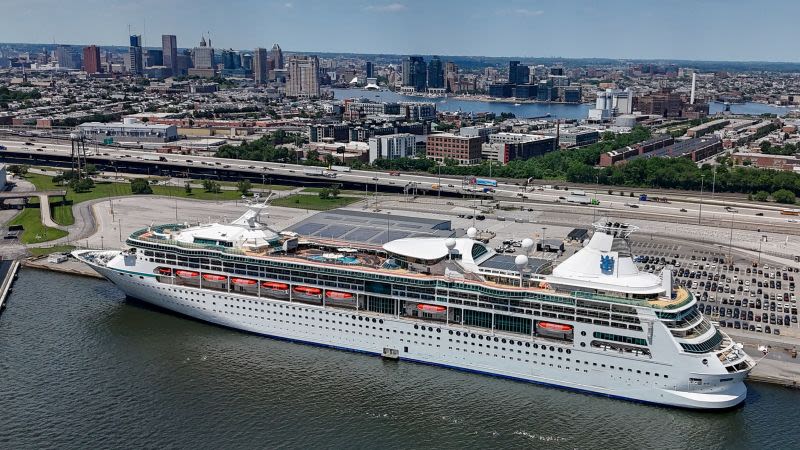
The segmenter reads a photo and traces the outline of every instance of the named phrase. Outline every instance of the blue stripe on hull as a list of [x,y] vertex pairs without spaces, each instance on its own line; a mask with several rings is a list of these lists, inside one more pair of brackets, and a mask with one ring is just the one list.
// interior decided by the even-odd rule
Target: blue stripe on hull
[[[521,382],[529,383],[551,388],[570,391],[583,394],[627,401],[653,406],[701,411],[719,411],[735,409],[743,406],[744,400],[738,404],[730,407],[717,409],[701,408],[694,408],[687,406],[677,406],[616,395],[539,381],[456,366],[441,363],[437,363],[400,356],[400,360],[431,366],[446,368],[469,373],[484,375]],[[382,357],[381,353],[317,342],[268,334],[266,333],[247,330],[204,320],[133,297],[129,297],[167,311],[204,323],[208,323],[223,328],[286,342],[300,343],[313,346],[333,349],[374,356]]]

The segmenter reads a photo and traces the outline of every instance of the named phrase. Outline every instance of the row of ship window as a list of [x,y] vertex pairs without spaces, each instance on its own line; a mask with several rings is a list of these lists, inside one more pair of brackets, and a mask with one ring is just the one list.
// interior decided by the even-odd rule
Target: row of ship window
[[[498,342],[503,344],[508,343],[509,345],[513,345],[516,343],[519,347],[523,345],[528,348],[532,347],[535,349],[549,350],[552,352],[571,354],[573,352],[569,349],[565,349],[560,347],[551,346],[543,345],[545,344],[540,345],[536,343],[531,344],[530,342],[515,341],[512,339],[508,339],[488,336],[484,336],[479,334],[463,332],[463,336],[466,338],[468,337],[474,339],[484,340],[484,339],[488,342]],[[370,318],[356,315],[349,315],[354,322],[357,319],[361,321],[383,324],[383,319]],[[332,313],[328,311],[319,311],[320,313],[324,313],[327,315],[331,315],[342,317],[346,317],[346,314],[338,313]],[[301,315],[291,314],[292,317],[306,318],[307,319],[315,320],[314,317]],[[232,298],[227,300],[232,300],[238,302],[243,302],[252,304],[254,302],[251,300],[244,300]],[[450,335],[462,336],[462,332],[458,331],[448,330]],[[606,364],[602,363],[599,364],[595,362],[596,363],[592,363],[592,367],[596,367],[607,368]],[[621,371],[626,370],[622,367],[616,367],[613,365],[609,365],[608,368],[612,370],[617,369]],[[414,325],[414,329],[421,329],[421,331],[426,331],[426,326]],[[555,358],[560,361],[562,360],[562,356],[549,355],[552,360]],[[224,307],[237,308],[241,308],[237,305],[233,305],[223,304]],[[161,288],[170,291],[179,292],[181,290],[177,289]],[[287,309],[297,310],[297,307],[287,305],[286,308]],[[401,330],[392,329],[392,331],[396,333],[399,331],[401,335],[406,334]],[[373,329],[381,331],[384,331],[382,327],[378,327],[372,326]],[[494,348],[496,350],[506,351],[505,347],[498,348],[496,345]],[[611,340],[617,340],[613,339],[614,335],[602,336]],[[413,333],[414,337],[427,337],[423,334],[419,336],[418,333]],[[437,336],[426,336],[432,339],[435,337],[438,341],[441,338]],[[427,331],[432,332],[434,331],[433,327],[428,327],[427,326]],[[600,337],[599,334],[604,335],[606,334],[602,333],[594,333],[595,337]],[[541,353],[537,355],[546,358],[548,355]],[[662,376],[658,373],[653,373],[653,376],[658,377]],[[644,371],[645,375],[649,376],[652,372]],[[492,349],[491,345],[487,343],[486,348],[488,349]],[[272,305],[280,308],[284,308],[284,305]],[[635,372],[638,374],[642,374],[642,371],[637,369]],[[211,295],[216,298],[225,298],[222,296]],[[436,328],[435,331],[441,333],[441,328]],[[455,339],[455,343],[460,344],[461,340]],[[580,335],[584,336],[587,334],[583,330]],[[627,371],[633,373],[633,369],[629,368],[628,367]],[[340,321],[338,323],[341,325],[349,325]],[[565,358],[566,362],[571,362],[570,358]],[[575,363],[579,364],[582,362],[579,360],[575,360]],[[668,378],[668,374],[663,374],[663,378]],[[589,362],[584,360],[584,364],[588,366]],[[258,302],[255,304],[261,304],[263,307],[264,303],[262,302]],[[483,348],[483,344],[478,343],[478,346]],[[523,352],[527,355],[531,353],[528,351]],[[207,302],[200,300],[196,300],[199,302],[205,303]],[[338,331],[343,331],[347,332],[348,330],[341,329]],[[454,341],[451,337],[448,342],[452,342]],[[325,319],[326,323],[331,321],[329,319]],[[522,353],[522,350],[517,350],[517,353]],[[463,343],[468,344],[470,343],[465,340]],[[537,356],[536,352],[532,352],[534,356]],[[262,309],[260,312],[265,312],[270,313]],[[258,312],[260,309],[256,309],[253,311]],[[508,349],[513,353],[514,349]],[[412,332],[406,333],[410,336]],[[287,312],[286,314],[288,317],[290,313]],[[253,310],[252,306],[248,310]],[[333,320],[334,325],[337,320]],[[363,327],[363,325],[359,324],[359,327]],[[475,345],[475,341],[470,344]],[[449,349],[453,350],[453,347],[449,347]],[[190,298],[190,301],[196,301],[194,300]],[[211,302],[215,305],[216,305],[216,302]],[[417,341],[412,341],[416,344],[417,344]],[[390,331],[387,327],[386,331]],[[428,344],[426,345],[432,346],[432,344]],[[466,353],[467,349],[463,349]],[[471,353],[475,353],[474,349]],[[478,353],[482,355],[482,351]],[[525,362],[529,362],[526,358]],[[554,364],[550,364],[551,368]],[[557,368],[561,368],[560,364]],[[568,370],[571,368],[567,367],[566,369]],[[285,313],[278,313],[282,315]],[[404,341],[403,338],[399,340]],[[522,359],[516,358],[520,361]],[[537,363],[536,360],[532,362]],[[544,365],[546,363],[539,363]],[[240,307],[242,308],[246,308],[248,307]],[[225,312],[224,310],[219,312]],[[234,314],[242,315],[238,313]],[[253,317],[251,314],[249,317]],[[261,319],[265,319],[262,316]],[[377,336],[373,335],[375,337],[381,337]],[[436,347],[440,347],[437,344]],[[494,356],[498,356],[496,353]],[[204,296],[206,294],[201,294]],[[324,327],[327,329],[329,327]],[[411,342],[410,340],[407,342]],[[424,343],[421,344],[425,345]]]
[[[444,282],[431,280],[426,283],[418,279],[404,279],[404,283],[409,284],[428,285],[434,292],[437,287],[444,290],[455,289],[477,292],[476,296],[483,292],[489,300],[499,297],[515,298],[535,296],[534,300],[543,300],[549,303],[558,303],[575,306],[576,300],[568,297],[562,297],[545,294],[522,292],[507,292],[494,290],[483,286],[463,285],[459,283],[450,282],[446,285],[438,286]],[[297,269],[300,276],[308,273],[306,268],[298,267],[294,264],[274,261],[260,261],[263,265],[255,266],[249,266],[241,265],[244,272],[240,270],[232,270],[236,273],[267,277],[270,271],[265,269],[264,264]],[[329,273],[339,276],[354,276],[358,278],[364,278],[384,280],[394,283],[397,278],[365,272],[351,273],[345,270],[317,267],[314,271]],[[599,302],[593,302],[585,300],[577,300],[583,306],[604,311],[612,310],[619,313],[635,315],[637,311],[633,308]],[[163,264],[175,264],[176,259],[174,255],[168,254],[172,258],[153,260]],[[178,257],[178,262],[189,264],[187,257]],[[288,270],[277,270],[281,275],[292,275]],[[154,252],[145,249],[145,256],[153,256]],[[638,319],[632,318],[631,323],[638,323]],[[242,258],[230,258],[238,261]],[[196,268],[202,268],[195,264]],[[357,282],[351,280],[351,284]],[[467,298],[468,294],[461,298]]]
[[[529,311],[522,311],[515,308],[511,308],[511,312],[524,313],[531,315],[537,315],[543,317],[589,323],[600,326],[608,326],[621,329],[627,329],[635,331],[642,331],[641,327],[637,325],[633,325],[604,320],[592,319],[579,316],[573,316],[574,310],[569,308],[570,315],[562,314],[557,314],[544,311],[539,312]],[[493,307],[490,305],[485,305],[484,308],[498,310],[505,310],[509,308],[501,308]],[[639,322],[638,318],[631,318],[627,321],[634,322]],[[577,310],[579,314],[583,314],[584,311]],[[551,309],[551,307],[546,307],[543,309]],[[457,304],[461,302],[453,302]],[[341,284],[337,285],[341,287]],[[556,306],[555,308],[560,308]]]

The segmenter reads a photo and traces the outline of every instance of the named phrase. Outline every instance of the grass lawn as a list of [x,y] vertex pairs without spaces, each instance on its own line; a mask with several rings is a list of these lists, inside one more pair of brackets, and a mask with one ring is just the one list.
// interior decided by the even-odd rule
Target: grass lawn
[[295,194],[285,197],[276,199],[271,202],[272,206],[277,206],[295,208],[314,210],[328,210],[349,205],[362,199],[359,197],[345,197],[322,199],[316,195],[309,195]]
[[[277,184],[263,184],[259,183],[251,182],[251,188],[254,189],[267,190],[271,188],[274,191],[282,191],[295,189],[300,186],[293,186]],[[215,181],[222,186],[229,187],[234,187],[238,188],[238,182],[226,181]],[[192,184],[202,185],[203,180],[193,179]]]
[[53,228],[45,227],[41,221],[38,199],[31,199],[26,208],[8,223],[10,225],[22,225],[24,229],[20,239],[23,244],[27,244],[44,242],[60,238],[69,234],[65,231]]
[[51,215],[52,219],[58,224],[64,226],[74,225],[75,220],[72,211],[73,202],[70,200],[63,202],[57,197],[51,199],[50,203]]
[[[355,190],[344,190],[340,189],[339,193],[346,195],[356,195],[363,196],[365,191]],[[308,187],[304,188],[302,192],[317,193],[321,192],[326,187]]]
[[205,192],[203,189],[193,188],[191,194],[187,194],[184,187],[172,186],[152,186],[153,194],[158,195],[169,196],[192,199],[203,200],[209,200],[224,201],[237,200],[241,199],[241,193],[238,191],[224,190],[218,193]]
[[49,247],[44,247],[28,248],[29,252],[34,256],[48,255],[52,253],[63,253],[70,252],[76,248],[70,245],[57,245]]

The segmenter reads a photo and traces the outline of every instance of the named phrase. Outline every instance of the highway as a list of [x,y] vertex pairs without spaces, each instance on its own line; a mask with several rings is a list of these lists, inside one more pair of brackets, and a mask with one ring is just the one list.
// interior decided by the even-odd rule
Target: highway
[[[254,180],[275,179],[292,180],[299,183],[321,183],[338,182],[361,186],[371,192],[382,190],[430,195],[467,196],[498,200],[520,206],[532,203],[544,203],[556,206],[575,206],[567,201],[570,192],[548,186],[524,186],[500,182],[491,193],[477,192],[481,188],[462,184],[462,179],[444,176],[418,175],[404,173],[397,175],[381,172],[354,170],[336,173],[336,178],[304,174],[310,166],[255,161],[235,160],[205,156],[170,154],[114,147],[87,145],[90,162],[110,168],[120,168],[123,172],[131,166],[146,167],[148,173],[159,174],[163,172],[178,173],[188,178],[219,177],[247,177]],[[639,201],[637,197],[629,197],[630,188],[614,188],[615,195],[609,195],[607,185],[595,191],[586,189],[586,195],[600,202],[598,213],[613,217],[616,211],[620,217],[642,216],[654,220],[688,223],[693,221],[711,226],[729,227],[732,220],[734,228],[779,230],[791,234],[800,234],[800,218],[782,215],[780,206],[711,198],[707,192],[701,200],[700,195],[670,194],[670,203]],[[0,159],[6,161],[11,154],[37,159],[59,158],[62,162],[69,159],[71,146],[63,142],[30,138],[5,139],[0,141],[8,149],[0,152]],[[625,191],[625,196],[619,196],[619,190]]]

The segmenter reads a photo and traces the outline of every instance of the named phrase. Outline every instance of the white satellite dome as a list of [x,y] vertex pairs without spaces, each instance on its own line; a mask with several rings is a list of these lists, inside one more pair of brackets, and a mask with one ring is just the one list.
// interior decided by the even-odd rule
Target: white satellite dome
[[456,240],[452,238],[449,238],[445,240],[445,246],[450,250],[454,249],[456,245]]
[[527,252],[529,252],[532,247],[533,249],[534,243],[533,239],[529,238],[525,238],[524,240],[523,238],[521,245],[523,249]]
[[529,261],[528,257],[525,255],[517,255],[515,258],[514,262],[515,264],[520,270],[527,266]]
[[470,239],[474,239],[477,235],[477,229],[474,227],[470,227],[467,231],[467,235]]

